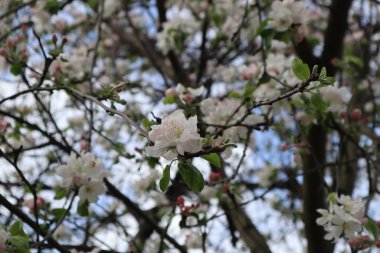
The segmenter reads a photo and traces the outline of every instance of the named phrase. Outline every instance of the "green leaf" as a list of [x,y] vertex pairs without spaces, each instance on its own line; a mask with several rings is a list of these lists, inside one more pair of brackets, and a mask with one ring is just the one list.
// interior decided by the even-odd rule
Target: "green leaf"
[[180,164],[179,162],[178,168],[182,178],[186,184],[192,191],[197,192],[201,192],[204,187],[204,179],[202,174],[196,167],[191,164],[181,162]]
[[300,59],[296,58],[295,58],[292,63],[292,69],[295,76],[302,81],[305,81],[309,79],[310,75],[310,70],[307,64],[303,63]]
[[10,69],[10,72],[14,75],[16,76],[21,74],[22,72],[22,65],[17,63],[15,64],[13,64]]
[[367,230],[372,234],[375,239],[378,237],[378,232],[379,234],[378,228],[375,222],[375,221],[368,217],[368,221],[365,227],[366,227]]
[[206,160],[211,164],[217,167],[217,168],[221,168],[220,156],[219,158],[218,154],[214,153],[210,153],[210,154],[203,155],[200,157]]
[[97,0],[87,0],[87,4],[94,10],[96,10],[99,4],[99,1]]
[[324,101],[322,97],[319,93],[316,93],[311,96],[311,104],[319,110],[321,111],[325,111],[328,107],[329,105]]
[[123,153],[124,152],[124,148],[125,148],[124,144],[120,142],[116,142],[116,144],[115,142],[112,148],[119,153]]
[[170,179],[170,165],[166,165],[166,166],[163,172],[162,178],[160,180],[159,184],[161,191],[165,192],[167,189],[169,185]]
[[319,77],[321,79],[325,79],[327,76],[327,72],[326,67],[323,67],[321,70]]
[[258,85],[265,83],[268,83],[271,79],[271,77],[269,75],[265,74],[260,78],[259,82],[258,80]]
[[58,189],[54,198],[55,200],[59,200],[63,198],[67,195],[67,190],[65,188],[61,188],[59,189]]
[[172,95],[167,96],[163,101],[163,104],[167,105],[168,104],[174,104],[176,101],[176,96]]
[[151,127],[152,126],[157,124],[155,121],[147,119],[148,118],[144,118],[141,123],[142,123],[145,128],[150,129]]
[[51,212],[52,215],[56,216],[57,219],[59,219],[66,213],[66,209],[64,208],[54,208],[56,209],[52,209]]
[[360,68],[362,68],[364,65],[362,59],[354,55],[345,55],[345,60],[349,63],[351,63],[355,65]]
[[23,229],[23,225],[20,221],[16,221],[16,222],[11,225],[13,226],[11,226],[9,231],[12,236],[17,236],[28,237],[25,233]]
[[261,34],[264,30],[270,20],[269,18],[267,19],[266,19],[262,21],[257,29],[256,35],[257,33],[257,35],[261,35]]
[[262,39],[264,40],[264,44],[267,49],[270,49],[271,47],[271,42],[273,39],[275,35],[275,31],[272,29],[266,29],[262,31],[260,35],[261,35]]
[[50,13],[53,14],[59,9],[59,5],[57,0],[50,0],[45,3],[44,9]]
[[88,216],[89,214],[88,207],[89,209],[89,204],[87,200],[83,201],[81,199],[78,203],[77,208],[77,213],[81,216]]
[[29,246],[29,239],[28,237],[18,236],[11,236],[10,238],[9,236],[8,242],[9,246],[6,248],[8,248],[6,252],[11,253],[21,253],[19,252],[26,253],[30,253]]

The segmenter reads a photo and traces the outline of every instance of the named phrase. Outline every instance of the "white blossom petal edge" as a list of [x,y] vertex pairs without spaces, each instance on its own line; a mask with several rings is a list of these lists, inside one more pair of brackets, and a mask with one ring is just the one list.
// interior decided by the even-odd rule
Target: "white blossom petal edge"
[[57,167],[57,172],[64,180],[61,185],[66,188],[77,187],[79,188],[79,196],[82,200],[86,200],[90,202],[96,202],[99,195],[103,194],[105,190],[102,179],[104,178],[106,174],[104,170],[103,162],[90,153],[82,153],[78,158],[73,152],[67,162],[67,164]]
[[183,156],[185,152],[190,153],[194,153],[200,151],[202,147],[201,142],[202,139],[197,132],[197,116],[193,116],[188,119],[187,120],[182,110],[176,110],[171,114],[163,118],[160,125],[154,125],[149,133],[149,138],[154,144],[154,146],[149,146],[145,148],[147,156],[157,157],[161,156],[169,160],[175,159],[179,154]]

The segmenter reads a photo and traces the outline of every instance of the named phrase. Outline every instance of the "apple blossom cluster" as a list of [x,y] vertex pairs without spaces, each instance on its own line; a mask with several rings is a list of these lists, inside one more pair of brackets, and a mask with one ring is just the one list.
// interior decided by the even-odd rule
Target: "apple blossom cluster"
[[145,148],[147,156],[157,157],[161,156],[169,160],[174,160],[178,155],[183,155],[186,153],[194,153],[200,151],[202,147],[202,139],[197,131],[197,116],[193,116],[188,119],[185,118],[184,112],[180,110],[177,110],[163,118],[161,124],[152,126],[152,129],[149,133],[149,138],[154,144],[153,146],[149,146]]
[[283,32],[287,31],[292,25],[301,25],[305,23],[307,15],[306,10],[305,2],[299,1],[289,0],[279,1],[277,0],[272,3],[272,11],[270,14],[271,21],[267,24],[278,31]]
[[328,233],[324,236],[326,240],[334,240],[335,243],[341,236],[343,236],[348,239],[354,238],[358,233],[362,231],[365,222],[364,211],[364,203],[361,199],[353,200],[350,196],[344,195],[339,196],[335,193],[332,194],[330,194],[329,201],[329,206],[328,210],[324,209],[320,209],[316,210],[323,216],[316,220],[317,224],[324,227],[324,230]]
[[169,97],[171,96],[176,97],[178,96],[182,103],[188,103],[192,102],[195,98],[201,96],[205,90],[203,85],[197,88],[185,87],[180,83],[175,87],[177,88],[171,88],[166,90],[165,93],[166,96]]
[[60,165],[57,169],[57,174],[63,178],[62,186],[66,188],[79,188],[78,194],[81,200],[86,200],[89,202],[96,202],[99,195],[103,194],[105,190],[102,179],[104,178],[106,174],[104,170],[103,162],[90,153],[81,153],[78,158],[73,152],[65,165]]
[[347,110],[347,106],[352,96],[350,92],[347,87],[339,87],[339,88],[335,86],[327,86],[320,88],[319,91],[321,95],[326,102],[328,102],[329,106],[327,110],[331,112],[338,112],[336,113],[344,112]]
[[168,53],[171,50],[177,49],[177,48],[182,46],[185,43],[189,41],[189,36],[193,35],[198,29],[198,24],[196,20],[192,14],[188,12],[183,11],[183,12],[178,11],[178,12],[173,14],[172,18],[163,24],[163,29],[157,35],[157,47],[161,49],[164,53]]

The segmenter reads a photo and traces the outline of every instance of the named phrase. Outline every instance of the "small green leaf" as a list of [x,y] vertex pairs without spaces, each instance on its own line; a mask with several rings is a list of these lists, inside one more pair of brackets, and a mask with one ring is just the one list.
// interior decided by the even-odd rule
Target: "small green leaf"
[[22,65],[20,64],[15,63],[17,64],[13,64],[10,69],[10,72],[14,75],[16,76],[21,74],[22,72]]
[[329,105],[324,101],[322,97],[319,93],[316,93],[311,96],[311,104],[319,110],[321,111],[325,111],[328,107]]
[[26,237],[22,236],[10,236],[7,243],[8,244],[10,245],[6,248],[10,248],[5,252],[12,253],[21,253],[19,252],[26,253],[30,253],[29,246],[29,240],[27,236]]
[[362,68],[364,65],[362,59],[354,55],[345,55],[345,60],[349,63],[351,63],[355,65],[360,68]]
[[64,208],[54,208],[56,209],[52,209],[51,212],[52,215],[56,216],[57,219],[59,219],[66,213],[66,209]]
[[265,47],[268,49],[272,48],[271,47],[271,42],[273,39],[275,35],[275,31],[272,29],[266,29],[262,31],[261,34],[260,34],[264,42]]
[[16,222],[11,225],[13,226],[11,226],[9,231],[12,236],[18,236],[27,237],[27,236],[24,231],[23,229],[23,225],[20,221],[16,221]]
[[310,75],[310,70],[307,64],[303,63],[300,59],[296,58],[295,58],[292,63],[292,69],[295,76],[302,81],[305,81],[309,79]]
[[372,234],[375,239],[378,237],[378,232],[379,234],[378,228],[375,222],[375,221],[368,217],[368,221],[365,227],[366,227],[367,230]]
[[168,104],[174,104],[176,101],[176,96],[172,95],[167,96],[163,101],[163,104],[167,105]]
[[269,75],[265,74],[260,78],[259,82],[258,80],[258,85],[265,83],[268,83],[271,79],[271,77]]
[[53,14],[59,9],[59,5],[57,0],[50,0],[45,3],[44,9],[50,13]]
[[326,67],[323,67],[321,70],[319,77],[320,78],[325,79],[327,76],[327,72]]
[[220,157],[219,158],[218,154],[214,153],[210,153],[210,154],[203,155],[200,157],[206,160],[211,164],[217,167],[218,168],[222,167],[221,166]]
[[192,191],[197,192],[201,192],[204,187],[204,179],[202,174],[196,167],[191,164],[181,162],[178,166],[179,170],[180,173],[182,178],[186,184]]
[[120,142],[116,142],[115,144],[114,142],[113,149],[119,153],[123,153],[124,152],[124,148],[125,148],[124,144]]
[[271,19],[267,18],[269,19],[266,19],[262,21],[257,29],[256,34],[259,35],[262,33]]
[[81,216],[88,216],[89,214],[88,207],[89,209],[89,204],[87,200],[83,201],[81,199],[78,203],[77,208],[77,213]]
[[318,65],[314,65],[312,71],[312,75],[315,76],[317,74],[318,70]]
[[67,190],[65,188],[61,188],[59,189],[58,189],[54,198],[55,200],[59,200],[63,198],[67,195]]
[[163,172],[162,178],[160,180],[159,184],[161,191],[165,192],[167,189],[169,185],[170,179],[170,165],[166,165],[166,166]]

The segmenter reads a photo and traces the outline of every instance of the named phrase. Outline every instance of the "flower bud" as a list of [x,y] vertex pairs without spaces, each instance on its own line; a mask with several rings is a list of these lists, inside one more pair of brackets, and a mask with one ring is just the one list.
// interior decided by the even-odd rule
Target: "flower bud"
[[62,45],[65,45],[68,41],[66,36],[65,35],[62,39]]
[[176,201],[176,205],[182,207],[184,205],[185,201],[186,200],[182,197],[180,196],[178,197],[177,197]]
[[362,111],[358,108],[357,108],[353,110],[351,114],[351,119],[354,120],[360,120],[362,116]]
[[55,33],[54,35],[53,33],[52,37],[52,41],[55,45],[57,43],[58,39]]
[[9,48],[13,48],[15,44],[15,41],[11,38],[7,38],[6,43],[8,47]]

